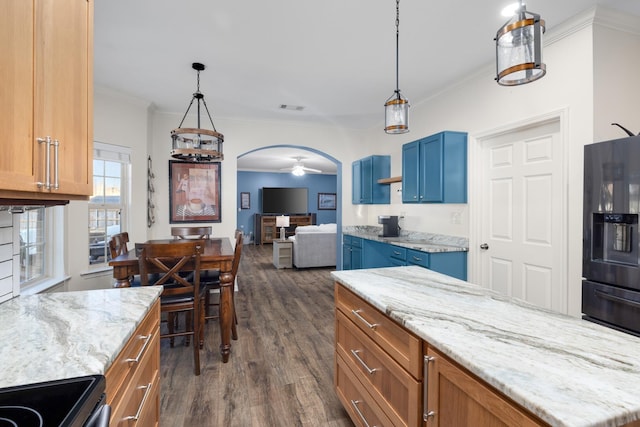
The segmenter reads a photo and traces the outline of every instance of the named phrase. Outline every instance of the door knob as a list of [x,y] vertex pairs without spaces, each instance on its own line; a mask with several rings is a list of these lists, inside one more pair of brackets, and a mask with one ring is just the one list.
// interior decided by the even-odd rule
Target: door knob
[[480,249],[484,250],[488,250],[489,249],[489,245],[485,243],[484,243],[480,245]]

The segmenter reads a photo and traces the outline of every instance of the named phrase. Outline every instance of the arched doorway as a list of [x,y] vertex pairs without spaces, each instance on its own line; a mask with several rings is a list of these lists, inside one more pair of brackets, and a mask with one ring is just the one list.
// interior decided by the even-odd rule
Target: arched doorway
[[[317,167],[317,169],[332,169],[327,173],[323,170],[321,175],[335,175],[335,187],[333,191],[336,195],[335,221],[337,226],[336,253],[336,266],[341,267],[341,256],[342,200],[342,163],[332,156],[320,150],[310,147],[295,145],[282,144],[261,147],[241,154],[237,157],[238,206],[242,206],[237,213],[237,227],[243,230],[255,242],[254,224],[253,219],[256,213],[260,213],[259,189],[269,185],[264,182],[250,183],[242,173],[254,171],[264,174],[281,174],[280,180],[285,179],[291,183],[286,186],[297,186],[295,178],[284,165],[293,165],[297,157],[303,157],[302,161],[313,168],[316,164],[325,165]],[[315,195],[310,195],[309,206],[310,212],[315,212]],[[241,203],[241,198],[248,202],[246,210]],[[320,163],[307,163],[315,159]],[[242,166],[249,165],[249,169]],[[264,177],[269,175],[256,175]]]

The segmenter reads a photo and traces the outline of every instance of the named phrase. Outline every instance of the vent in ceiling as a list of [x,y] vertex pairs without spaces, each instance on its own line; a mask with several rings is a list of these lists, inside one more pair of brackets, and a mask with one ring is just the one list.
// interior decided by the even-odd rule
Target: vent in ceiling
[[290,105],[286,104],[281,104],[280,107],[280,109],[288,110],[293,111],[303,111],[305,107],[303,106]]

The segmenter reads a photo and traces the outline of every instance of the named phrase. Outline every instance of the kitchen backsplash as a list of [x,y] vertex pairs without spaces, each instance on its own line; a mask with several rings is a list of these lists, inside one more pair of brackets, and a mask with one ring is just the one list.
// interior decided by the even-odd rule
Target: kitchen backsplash
[[0,302],[13,298],[13,239],[12,214],[5,211],[0,211]]

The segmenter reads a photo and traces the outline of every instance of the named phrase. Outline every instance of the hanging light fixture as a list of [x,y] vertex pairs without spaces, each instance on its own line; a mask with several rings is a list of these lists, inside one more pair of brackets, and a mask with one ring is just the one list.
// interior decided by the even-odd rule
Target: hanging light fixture
[[498,31],[495,39],[496,43],[496,61],[497,75],[496,80],[500,85],[511,86],[526,84],[543,77],[546,73],[546,67],[542,60],[542,35],[545,31],[545,23],[538,14],[526,11],[524,0],[520,0],[513,17],[502,27]]
[[389,134],[400,134],[409,132],[408,123],[408,117],[409,101],[401,95],[399,87],[399,0],[396,0],[396,81],[396,88],[393,95],[385,102],[385,132]]
[[[202,63],[193,63],[192,68],[197,71],[197,89],[178,127],[171,131],[172,145],[171,156],[177,159],[198,162],[206,162],[223,160],[223,153],[222,148],[224,136],[216,131],[203,95],[200,91],[200,71],[204,71],[205,67]],[[183,128],[182,126],[194,101],[196,101],[197,107],[197,128]],[[202,129],[200,120],[201,104],[203,105],[206,111],[213,130]]]

